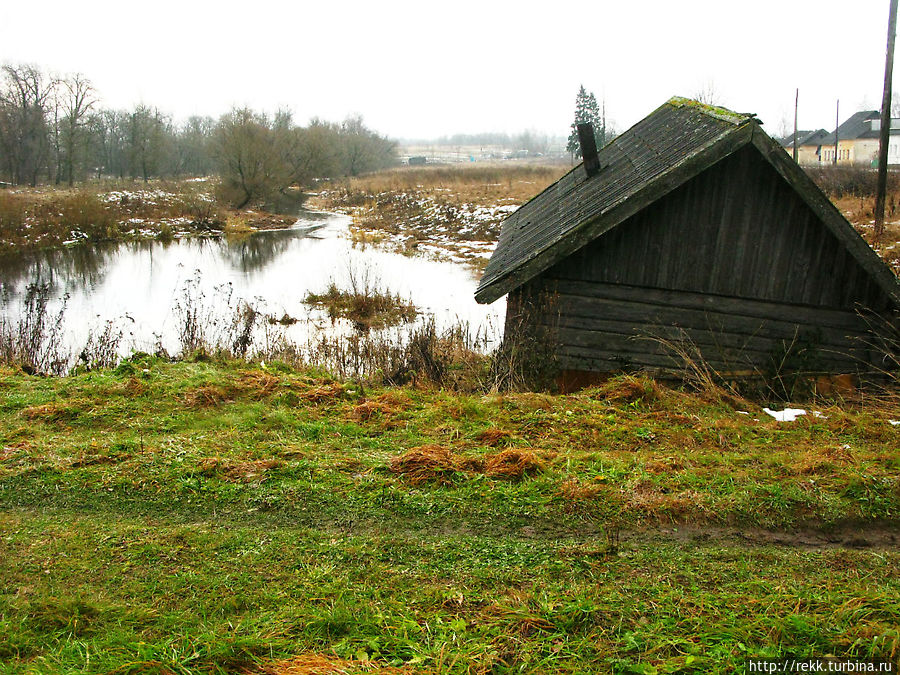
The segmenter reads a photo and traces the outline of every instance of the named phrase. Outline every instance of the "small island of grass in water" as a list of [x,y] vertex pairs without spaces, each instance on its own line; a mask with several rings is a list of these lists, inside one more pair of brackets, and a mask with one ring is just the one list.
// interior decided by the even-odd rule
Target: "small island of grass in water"
[[303,301],[305,304],[326,310],[330,319],[334,321],[340,318],[350,320],[358,331],[365,332],[413,322],[419,314],[419,309],[411,301],[380,287],[377,280],[371,282],[368,273],[363,273],[361,280],[356,274],[350,273],[350,289],[341,289],[333,280],[323,293],[308,292]]

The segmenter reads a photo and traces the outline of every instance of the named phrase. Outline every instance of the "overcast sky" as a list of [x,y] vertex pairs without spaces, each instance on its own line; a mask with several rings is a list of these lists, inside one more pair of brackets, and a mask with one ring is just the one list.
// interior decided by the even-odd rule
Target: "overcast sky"
[[456,2],[342,1],[307,2],[155,0],[151,2],[44,1],[0,3],[0,63],[33,63],[58,73],[81,72],[92,81],[107,107],[128,107],[142,101],[183,119],[192,114],[217,116],[236,104],[261,109],[292,108],[299,123],[316,116],[335,121],[360,112],[370,127],[394,137],[425,138],[461,132],[534,130],[561,135],[568,133],[579,83],[606,100],[608,115],[622,131],[673,95],[691,96],[712,85],[721,104],[741,112],[757,112],[771,135],[791,127],[795,86],[800,88],[800,128],[833,128],[835,100],[841,98],[841,120],[857,109],[880,107],[889,0],[759,0],[741,3],[725,0],[546,2],[462,0]]

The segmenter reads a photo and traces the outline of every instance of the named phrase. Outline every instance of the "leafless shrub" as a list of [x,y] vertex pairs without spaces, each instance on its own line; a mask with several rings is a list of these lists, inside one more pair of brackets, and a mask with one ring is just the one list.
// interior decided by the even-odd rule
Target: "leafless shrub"
[[[806,168],[807,173],[820,188],[831,198],[841,198],[846,196],[863,197],[872,197],[876,194],[877,180],[877,173],[873,168],[858,166],[824,166]],[[888,171],[888,191],[892,192],[900,189],[900,178],[894,173]]]
[[214,296],[209,299],[201,284],[202,277],[198,269],[193,277],[187,280],[182,288],[181,297],[177,300],[173,309],[177,325],[179,352],[182,359],[191,355],[200,356],[218,354],[243,358],[252,353],[256,327],[265,323],[257,321],[262,314],[248,301],[235,299],[232,285],[228,283],[214,287],[211,292]]
[[72,357],[62,345],[63,323],[68,296],[63,297],[61,306],[56,314],[51,314],[49,310],[51,291],[49,284],[32,284],[27,288],[22,309],[18,319],[12,320],[4,316],[0,320],[0,361],[6,364],[22,367],[26,372],[45,374],[64,374]]
[[97,333],[91,332],[85,345],[78,357],[78,366],[88,370],[94,370],[104,368],[110,368],[116,366],[119,360],[119,348],[123,335],[121,329],[117,329],[113,320],[107,320],[101,330]]
[[324,369],[343,379],[364,379],[390,384],[405,384],[411,382],[429,383],[461,390],[479,390],[485,388],[488,378],[488,358],[483,352],[488,340],[484,334],[471,332],[468,324],[460,323],[442,331],[438,330],[432,317],[418,325],[410,327],[405,333],[386,335],[379,333],[346,336],[342,335],[322,334],[309,344],[306,353],[299,357],[308,365]]
[[232,335],[231,346],[232,352],[236,355],[242,358],[246,357],[253,340],[253,333],[254,327],[260,314],[254,307],[245,301],[241,301],[238,306],[237,311],[233,313],[230,328],[230,334]]

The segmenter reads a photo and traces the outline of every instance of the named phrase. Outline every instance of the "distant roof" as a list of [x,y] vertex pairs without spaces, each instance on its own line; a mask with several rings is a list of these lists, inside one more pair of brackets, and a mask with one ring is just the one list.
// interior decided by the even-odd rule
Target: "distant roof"
[[[821,139],[828,136],[828,132],[822,128],[817,130],[805,130],[797,132],[797,143],[798,147],[805,145],[813,145],[817,146],[821,145]],[[793,147],[794,138],[794,134],[792,133],[777,141],[784,147],[789,148]]]
[[676,96],[598,151],[600,171],[588,178],[581,164],[510,215],[503,224],[499,240],[474,296],[480,302],[491,302],[511,291],[611,229],[741,147],[752,143],[813,209],[827,227],[900,306],[900,282],[790,156],[761,129],[753,114],[742,114]]
[[[868,121],[880,118],[880,113],[878,110],[860,111],[854,114],[838,127],[838,140],[852,140],[863,137],[871,133],[871,125]],[[826,137],[822,139],[820,144],[825,145],[834,145],[835,141],[834,133],[832,130]],[[873,135],[878,136],[877,130]]]

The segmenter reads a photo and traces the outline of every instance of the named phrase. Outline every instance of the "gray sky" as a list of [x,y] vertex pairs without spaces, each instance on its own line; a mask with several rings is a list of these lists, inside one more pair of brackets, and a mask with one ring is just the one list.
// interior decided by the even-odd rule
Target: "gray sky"
[[155,0],[150,2],[46,1],[0,3],[0,63],[34,63],[57,73],[80,72],[92,80],[106,106],[126,108],[143,101],[183,119],[192,113],[217,116],[234,104],[269,110],[289,106],[301,124],[314,115],[335,121],[360,112],[370,127],[394,137],[432,137],[459,132],[534,130],[563,135],[571,121],[578,84],[606,99],[608,114],[622,131],[673,95],[691,96],[712,84],[720,103],[741,112],[756,112],[775,136],[792,125],[794,89],[800,87],[800,127],[833,128],[835,98],[841,98],[841,120],[857,109],[880,107],[889,0],[758,0],[749,3],[720,0],[537,3],[482,0],[434,3],[425,1],[312,2]]

